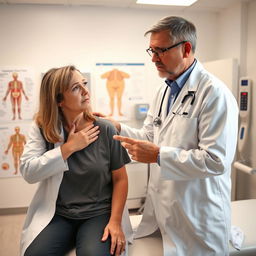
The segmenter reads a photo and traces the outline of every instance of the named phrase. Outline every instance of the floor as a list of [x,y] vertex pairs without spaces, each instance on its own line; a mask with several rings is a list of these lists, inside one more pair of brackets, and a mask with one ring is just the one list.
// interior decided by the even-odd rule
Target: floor
[[0,213],[0,256],[18,256],[19,254],[19,249],[20,235],[25,218],[25,211],[21,211],[23,212],[8,214],[4,213]]

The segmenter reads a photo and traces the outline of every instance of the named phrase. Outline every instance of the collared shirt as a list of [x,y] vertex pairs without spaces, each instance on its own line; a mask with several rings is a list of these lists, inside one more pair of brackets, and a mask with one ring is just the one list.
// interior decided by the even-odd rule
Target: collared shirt
[[[196,64],[197,60],[195,59],[191,66],[185,71],[175,80],[170,80],[166,79],[165,81],[168,86],[170,87],[171,91],[171,92],[168,99],[167,114],[167,116],[171,107],[175,101],[179,93],[188,79],[192,71]],[[157,158],[157,162],[160,167],[160,153],[159,153]]]
[[171,92],[168,99],[167,115],[171,107],[175,101],[179,93],[188,79],[196,63],[196,59],[195,59],[191,66],[185,71],[175,80],[170,80],[166,79],[165,81],[168,86],[170,87],[171,91]]

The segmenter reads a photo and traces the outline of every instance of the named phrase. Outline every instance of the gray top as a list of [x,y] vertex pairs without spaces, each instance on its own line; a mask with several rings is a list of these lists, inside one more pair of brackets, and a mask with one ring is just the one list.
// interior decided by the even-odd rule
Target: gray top
[[[65,172],[63,178],[59,191],[58,198],[56,204],[56,213],[63,216],[74,219],[83,219],[111,212],[112,186],[112,174],[111,172],[120,168],[131,161],[125,149],[121,146],[120,142],[113,139],[113,135],[117,134],[117,133],[113,125],[107,120],[98,119],[93,123],[99,126],[100,132],[98,139],[87,147],[72,154],[67,160],[68,161],[69,171]],[[66,141],[68,133],[64,132]]]

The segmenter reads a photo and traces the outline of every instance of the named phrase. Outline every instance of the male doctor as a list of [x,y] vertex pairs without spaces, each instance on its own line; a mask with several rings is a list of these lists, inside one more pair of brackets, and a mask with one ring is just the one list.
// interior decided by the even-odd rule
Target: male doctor
[[147,50],[161,77],[166,78],[165,83],[158,89],[147,115],[142,130],[134,129],[122,124],[115,122],[116,127],[122,136],[115,136],[115,139],[120,140],[131,155],[133,160],[145,163],[157,163],[158,168],[154,168],[151,172],[148,188],[148,192],[142,221],[137,230],[136,237],[141,237],[149,235],[159,228],[163,239],[164,256],[224,256],[229,255],[230,214],[231,166],[236,150],[238,120],[238,110],[237,103],[232,94],[224,83],[204,69],[202,65],[194,56],[196,45],[196,28],[192,23],[180,17],[171,16],[162,19],[144,34],[150,34],[150,44]]

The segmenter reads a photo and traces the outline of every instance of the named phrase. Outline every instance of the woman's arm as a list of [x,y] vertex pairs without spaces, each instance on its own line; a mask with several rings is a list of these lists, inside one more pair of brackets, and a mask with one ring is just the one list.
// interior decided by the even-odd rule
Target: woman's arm
[[108,224],[105,229],[103,234],[102,241],[106,241],[107,238],[110,234],[111,238],[111,251],[110,249],[111,254],[120,255],[124,251],[126,243],[124,234],[122,230],[121,224],[123,211],[127,197],[128,189],[128,179],[126,171],[125,166],[124,166],[119,169],[112,171],[113,190],[112,199],[112,203],[111,216]]
[[47,151],[44,138],[43,138],[37,125],[33,121],[28,137],[28,141],[24,147],[24,151],[20,159],[20,170],[23,177],[28,183],[36,183],[48,178],[52,176],[63,172],[68,169],[67,162],[63,160],[60,148],[60,146],[56,146],[54,149]]

